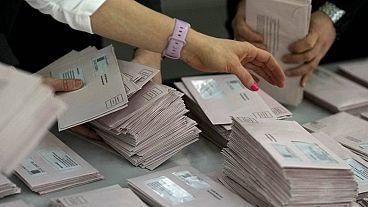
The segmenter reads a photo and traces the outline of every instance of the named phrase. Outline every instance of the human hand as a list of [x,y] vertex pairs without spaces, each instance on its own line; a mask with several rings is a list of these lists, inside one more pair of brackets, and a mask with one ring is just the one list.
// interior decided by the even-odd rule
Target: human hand
[[[83,87],[83,83],[81,80],[77,79],[57,79],[49,77],[45,77],[43,82],[53,88],[55,92],[68,92],[72,91],[77,90]],[[79,125],[69,129],[72,132],[80,135],[90,139],[100,139],[96,132],[93,129],[86,125]]]
[[[161,68],[161,54],[138,48],[135,52],[134,57],[132,60],[132,62],[137,63],[150,67],[160,70]],[[159,73],[154,76],[153,81],[156,83],[160,84],[162,83],[161,70]]]
[[285,78],[283,71],[272,55],[266,51],[258,48],[247,42],[241,42],[232,40],[215,38],[198,33],[194,30],[190,30],[187,36],[187,42],[182,51],[182,59],[191,66],[201,71],[210,72],[222,72],[235,74],[247,88],[255,91],[258,90],[257,84],[248,70],[250,70],[262,77],[267,81],[272,84],[279,87],[283,87]]
[[286,70],[285,74],[289,76],[302,76],[300,84],[304,88],[306,84],[313,72],[317,67],[322,58],[324,57],[332,45],[335,40],[336,36],[336,31],[332,22],[328,16],[324,13],[320,11],[317,11],[312,14],[311,19],[309,31],[308,35],[303,39],[297,41],[289,45],[290,54],[285,55],[282,59],[285,63],[299,64],[299,66]]
[[245,6],[245,0],[240,0],[242,1],[239,1],[236,14],[231,24],[233,29],[234,35],[235,40],[242,41],[246,41],[254,45],[259,48],[263,49],[267,49],[263,42],[263,35],[260,34],[256,32],[246,23]]

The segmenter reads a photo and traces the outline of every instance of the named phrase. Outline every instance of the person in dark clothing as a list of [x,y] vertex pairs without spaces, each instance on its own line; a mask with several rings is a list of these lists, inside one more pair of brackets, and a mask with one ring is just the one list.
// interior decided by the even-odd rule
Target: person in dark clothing
[[[362,29],[368,19],[368,0],[353,0],[349,1],[335,0],[312,0],[312,12],[309,33],[305,38],[296,42],[289,46],[290,54],[285,54],[283,61],[286,63],[294,63],[300,66],[288,69],[285,74],[291,76],[302,76],[301,85],[304,86],[310,76],[318,65],[328,63],[352,59],[367,57],[368,53],[367,47],[368,45],[368,32]],[[227,0],[227,8],[228,18],[226,22],[226,27],[229,33],[230,38],[234,38],[241,41],[248,41],[261,48],[265,48],[262,42],[262,36],[254,31],[246,24],[245,17],[245,0]]]
[[[54,19],[50,15],[45,15],[36,10],[23,0],[2,0],[0,3],[0,45],[3,49],[0,49],[0,61],[30,72],[36,72],[54,61],[72,50],[81,50],[89,46],[94,46],[99,49],[102,47],[102,38],[94,34],[90,34],[70,28],[69,26]],[[161,13],[161,4],[160,0],[136,0],[140,3]]]

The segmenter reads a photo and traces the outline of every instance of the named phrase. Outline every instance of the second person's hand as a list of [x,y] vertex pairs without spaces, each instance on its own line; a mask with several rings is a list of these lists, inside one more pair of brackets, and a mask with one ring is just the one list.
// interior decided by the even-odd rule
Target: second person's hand
[[309,31],[308,35],[304,38],[291,44],[289,47],[290,54],[285,55],[282,62],[295,64],[299,64],[299,66],[290,69],[285,72],[287,76],[302,76],[300,84],[303,88],[304,87],[312,74],[319,64],[321,60],[326,54],[332,45],[335,40],[336,36],[336,31],[332,22],[328,16],[324,13],[320,11],[317,11],[312,14],[311,19]]

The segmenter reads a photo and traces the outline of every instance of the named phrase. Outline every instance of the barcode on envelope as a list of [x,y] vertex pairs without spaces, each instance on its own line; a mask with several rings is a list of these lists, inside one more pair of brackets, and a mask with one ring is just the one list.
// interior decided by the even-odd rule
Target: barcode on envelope
[[39,165],[34,162],[35,161],[29,158],[28,158],[26,159],[25,159],[21,165],[23,169],[27,171],[31,176],[34,176],[46,174],[46,173]]

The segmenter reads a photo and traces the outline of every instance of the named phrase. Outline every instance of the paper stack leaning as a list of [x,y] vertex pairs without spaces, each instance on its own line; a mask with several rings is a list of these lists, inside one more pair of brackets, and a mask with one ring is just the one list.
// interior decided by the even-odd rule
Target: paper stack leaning
[[0,198],[2,198],[11,195],[17,194],[21,192],[21,189],[18,187],[13,183],[6,177],[0,174]]
[[359,60],[355,60],[341,63],[338,64],[339,70],[343,75],[356,82],[366,87],[368,87],[368,59],[357,59]]
[[46,136],[33,152],[22,162],[15,172],[16,174],[31,190],[40,194],[44,194],[63,189],[85,184],[103,179],[103,176],[92,166],[55,136],[49,132]]
[[315,132],[322,132],[328,135],[333,138],[345,147],[349,149],[356,154],[360,156],[364,160],[368,161],[368,136],[367,138],[368,130],[368,121],[359,118],[344,112],[341,112],[336,114],[314,121],[307,123],[303,125],[308,131]]
[[173,84],[185,94],[184,100],[187,106],[190,110],[190,116],[199,123],[199,126],[202,131],[202,135],[220,147],[225,147],[231,130],[231,121],[230,117],[239,114],[257,119],[279,119],[291,117],[292,113],[279,103],[263,91],[253,92],[245,88],[238,78],[234,75],[224,74],[226,75],[211,75],[188,77],[182,78],[183,82],[177,82]]
[[344,111],[354,114],[359,114],[363,111],[366,111],[368,106],[368,89],[329,70],[325,68],[320,67],[316,70],[315,70],[310,80],[305,89],[305,93],[307,98],[333,112],[337,112]]
[[114,185],[105,187],[86,192],[79,193],[75,194],[52,199],[50,207],[71,207],[69,206],[78,207],[86,207],[84,206],[93,207],[100,207],[104,206],[113,207],[147,207],[147,205],[141,200],[128,188],[123,188],[119,185]]
[[196,122],[184,115],[188,112],[181,97],[183,94],[170,87],[159,84],[148,82],[145,86],[130,98],[128,107],[124,109],[98,119],[90,123],[94,126],[98,133],[104,140],[108,144],[122,155],[134,165],[153,170],[182,149],[187,146],[198,140],[198,135],[200,131],[196,126]]
[[337,155],[349,166],[354,173],[356,182],[358,183],[358,195],[357,200],[360,200],[368,197],[368,162],[364,160],[357,155],[347,149],[340,144],[334,139],[326,134],[322,132],[316,132],[311,134]]
[[310,134],[301,126],[296,121],[266,120],[256,120],[245,117],[235,117],[230,138],[227,148],[223,149],[223,153],[225,157],[223,173],[237,185],[233,186],[232,183],[226,183],[235,191],[254,205],[268,206],[347,206],[355,202],[357,194],[357,184],[354,179],[354,175],[348,166],[336,155]]
[[251,207],[251,205],[237,195],[231,192],[219,183],[212,180],[207,176],[190,166],[178,166],[169,169],[138,177],[128,179],[128,186],[143,200],[151,206],[174,207],[174,206],[189,207],[215,206],[220,207]]

